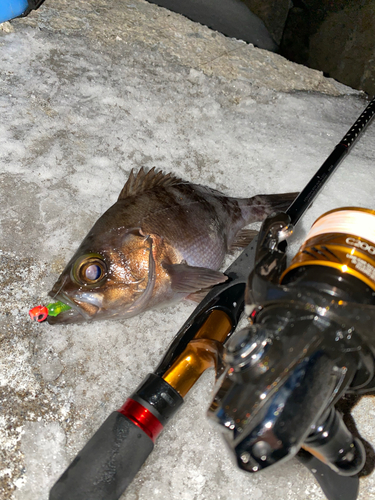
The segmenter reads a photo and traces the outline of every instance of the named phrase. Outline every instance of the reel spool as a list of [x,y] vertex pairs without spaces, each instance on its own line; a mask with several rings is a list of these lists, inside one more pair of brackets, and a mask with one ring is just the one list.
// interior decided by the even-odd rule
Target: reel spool
[[329,211],[317,219],[310,230],[304,242],[288,268],[282,274],[279,282],[283,285],[298,282],[320,283],[326,291],[340,299],[364,303],[374,303],[375,293],[375,211],[367,209],[354,207],[347,207]]

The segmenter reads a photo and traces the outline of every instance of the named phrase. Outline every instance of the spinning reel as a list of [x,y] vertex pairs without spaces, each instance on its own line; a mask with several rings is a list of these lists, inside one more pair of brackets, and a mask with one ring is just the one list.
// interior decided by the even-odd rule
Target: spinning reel
[[279,214],[264,221],[259,237],[254,269],[250,276],[245,297],[245,309],[251,324],[231,337],[224,347],[224,372],[218,381],[219,387],[207,415],[218,424],[241,469],[254,473],[288,460],[296,455],[314,474],[329,500],[356,500],[359,485],[358,474],[365,464],[365,451],[362,443],[349,431],[335,405],[345,394],[362,394],[375,388],[375,211],[357,208],[344,208],[326,213],[315,222],[300,249],[286,270],[285,240],[293,231],[287,214]]
[[[329,500],[356,500],[359,485],[358,472],[362,469],[365,456],[363,446],[347,429],[334,405],[345,394],[366,392],[374,387],[375,344],[372,333],[375,322],[375,212],[361,209],[344,209],[328,213],[317,221],[290,267],[286,269],[285,240],[343,159],[375,116],[375,97],[286,211],[265,220],[260,233],[225,271],[228,280],[214,287],[200,303],[180,329],[154,372],[148,375],[122,407],[110,414],[50,490],[50,500],[118,500],[151,452],[158,435],[183,403],[188,392],[206,369],[215,365],[220,371],[219,388],[208,414],[225,431],[226,439],[241,468],[253,473],[296,455],[314,474]],[[243,311],[246,282],[246,309],[252,325],[232,336]]]

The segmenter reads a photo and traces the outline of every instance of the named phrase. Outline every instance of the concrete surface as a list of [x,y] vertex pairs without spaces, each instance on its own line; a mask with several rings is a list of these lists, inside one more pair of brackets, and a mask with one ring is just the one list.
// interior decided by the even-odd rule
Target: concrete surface
[[[189,302],[124,321],[61,327],[30,323],[27,312],[31,307],[48,300],[46,294],[77,246],[98,216],[115,201],[132,167],[155,166],[236,196],[301,189],[367,104],[359,93],[323,77],[321,73],[290,63],[281,57],[233,40],[141,0],[48,2],[30,16],[2,26],[0,33],[1,68],[0,173],[0,333],[1,439],[0,495],[3,500],[47,500],[48,490],[106,416],[122,404],[148,372],[154,369],[173,337],[195,306]],[[207,372],[188,396],[185,405],[159,439],[154,451],[123,497],[129,500],[158,499],[204,500],[208,499],[321,500],[325,497],[309,472],[294,461],[261,475],[247,475],[234,467],[221,438],[205,418],[214,382],[213,372]],[[294,253],[313,221],[325,211],[339,206],[356,205],[373,208],[375,142],[373,125],[324,190],[298,229],[290,253]],[[366,397],[352,411],[363,437],[375,444],[373,399]],[[360,500],[375,498],[374,474],[361,479]]]

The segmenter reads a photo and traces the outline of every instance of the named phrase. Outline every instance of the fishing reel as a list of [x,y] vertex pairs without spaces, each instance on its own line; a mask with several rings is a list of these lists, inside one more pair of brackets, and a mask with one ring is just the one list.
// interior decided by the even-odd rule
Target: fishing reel
[[335,405],[345,394],[362,394],[375,389],[375,211],[356,208],[344,208],[326,213],[315,222],[302,246],[287,269],[285,239],[292,233],[289,216],[281,213],[266,219],[260,231],[254,269],[250,276],[245,296],[245,309],[250,321],[249,326],[234,334],[225,345],[223,358],[225,368],[217,383],[218,389],[208,411],[208,417],[218,424],[241,469],[255,473],[297,456],[314,474],[329,500],[356,500],[359,484],[358,475],[365,463],[365,452],[362,442],[349,431]]

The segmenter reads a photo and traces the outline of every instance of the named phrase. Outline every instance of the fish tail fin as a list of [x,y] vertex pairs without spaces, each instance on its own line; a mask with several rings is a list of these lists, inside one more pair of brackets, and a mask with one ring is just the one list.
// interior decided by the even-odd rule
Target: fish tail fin
[[238,200],[241,210],[243,219],[246,221],[246,225],[254,222],[261,221],[274,212],[286,211],[299,193],[297,192],[293,192],[291,193],[257,195],[251,198],[240,200]]

